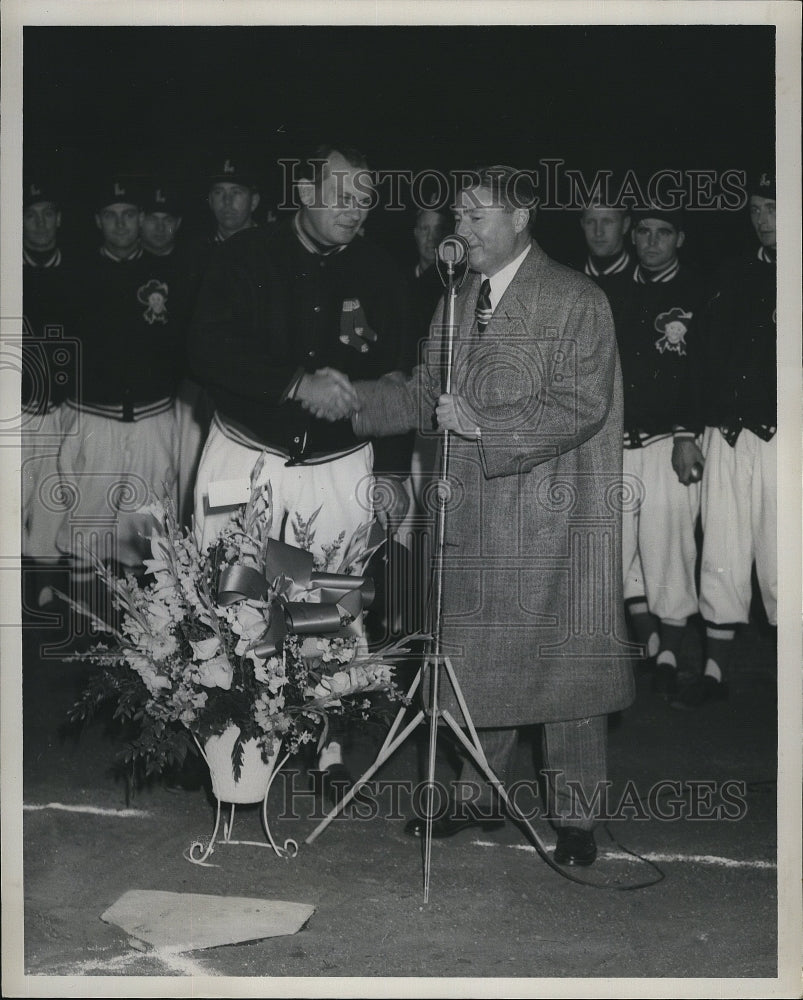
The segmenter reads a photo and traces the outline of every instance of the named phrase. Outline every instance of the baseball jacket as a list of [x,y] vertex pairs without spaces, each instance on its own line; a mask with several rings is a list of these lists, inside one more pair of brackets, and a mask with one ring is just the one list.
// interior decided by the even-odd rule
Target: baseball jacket
[[680,430],[697,433],[702,429],[690,368],[695,352],[698,318],[703,292],[701,284],[694,272],[675,262],[653,279],[637,266],[618,310],[615,323],[623,374],[625,447],[637,447]]
[[82,408],[124,420],[136,419],[137,413],[148,414],[154,403],[163,402],[175,394],[177,382],[183,371],[186,292],[179,272],[169,257],[161,258],[138,251],[127,260],[116,260],[102,251],[85,263],[76,276],[71,295],[76,334],[80,342],[81,387],[80,397],[71,401]]
[[[299,458],[319,460],[335,456],[360,445],[348,419],[331,422],[311,416],[291,395],[303,375],[328,366],[354,379],[375,379],[394,370],[409,371],[412,366],[415,337],[405,283],[395,264],[376,246],[359,235],[348,245],[325,252],[306,237],[295,218],[264,229],[250,229],[234,235],[217,249],[201,287],[190,332],[190,364],[196,378],[211,392],[221,423],[255,443]],[[409,472],[409,442],[404,438],[405,457],[393,452],[400,442],[376,442],[374,470]]]
[[776,362],[776,265],[774,256],[761,248],[748,258],[729,262],[719,271],[702,315],[702,353],[697,382],[705,426],[721,427],[725,436],[733,442],[743,426],[768,439],[773,435],[777,419]]

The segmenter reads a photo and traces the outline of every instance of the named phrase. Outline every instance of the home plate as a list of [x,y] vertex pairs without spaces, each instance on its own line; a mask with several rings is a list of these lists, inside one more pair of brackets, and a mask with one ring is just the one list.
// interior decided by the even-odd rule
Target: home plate
[[246,942],[276,936],[290,935],[299,931],[314,913],[314,906],[300,903],[256,898],[206,895],[143,890],[130,890],[100,916],[103,921],[117,925],[133,937],[153,945],[157,950],[188,951]]

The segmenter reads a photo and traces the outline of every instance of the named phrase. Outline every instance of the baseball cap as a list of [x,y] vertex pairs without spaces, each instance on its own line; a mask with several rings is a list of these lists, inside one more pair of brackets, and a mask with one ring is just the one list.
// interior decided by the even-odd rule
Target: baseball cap
[[638,226],[640,222],[648,220],[658,220],[667,222],[675,228],[678,233],[684,230],[684,213],[678,209],[667,209],[654,205],[647,208],[634,209],[631,213],[634,228]]
[[58,191],[50,178],[32,176],[25,179],[23,185],[23,209],[27,208],[31,205],[41,202],[50,202],[58,204],[60,200]]
[[748,173],[748,182],[747,191],[748,195],[755,195],[775,200],[776,196],[776,181],[774,167],[766,166]]
[[118,203],[125,204],[131,204],[139,207],[142,203],[142,190],[133,180],[118,176],[99,183],[94,196],[95,206],[99,209],[109,205]]
[[214,161],[209,177],[210,184],[229,182],[253,189],[257,188],[257,178],[253,166],[241,157],[232,155],[224,155]]
[[142,196],[141,205],[143,212],[148,213],[160,212],[175,216],[182,216],[182,201],[178,189],[173,183],[160,180],[155,180],[146,186]]

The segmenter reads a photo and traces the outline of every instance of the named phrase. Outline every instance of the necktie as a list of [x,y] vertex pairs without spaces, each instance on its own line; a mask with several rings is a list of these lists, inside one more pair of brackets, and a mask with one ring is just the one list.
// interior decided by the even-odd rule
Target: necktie
[[492,309],[490,295],[490,282],[487,278],[482,281],[475,310],[475,316],[477,323],[478,330],[480,333],[484,332],[492,315]]

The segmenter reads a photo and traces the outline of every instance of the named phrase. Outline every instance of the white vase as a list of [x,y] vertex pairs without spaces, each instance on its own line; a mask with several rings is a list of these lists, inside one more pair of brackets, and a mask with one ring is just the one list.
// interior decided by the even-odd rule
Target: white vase
[[237,726],[231,725],[219,735],[211,736],[203,745],[203,752],[210,771],[213,791],[219,801],[240,804],[263,802],[279,760],[282,740],[277,738],[273,742],[273,754],[266,763],[262,758],[260,744],[254,739],[244,740],[240,777],[235,779],[233,771],[232,750],[240,731]]

